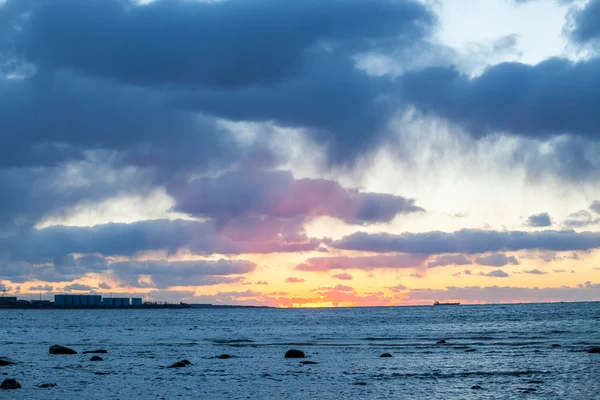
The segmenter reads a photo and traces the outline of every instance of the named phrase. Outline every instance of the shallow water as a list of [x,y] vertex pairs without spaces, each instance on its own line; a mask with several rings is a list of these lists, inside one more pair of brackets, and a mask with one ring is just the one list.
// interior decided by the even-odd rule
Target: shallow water
[[[21,399],[230,399],[385,399],[400,398],[423,399],[600,399],[600,354],[589,354],[586,349],[600,345],[600,303],[561,303],[553,304],[331,309],[213,309],[161,310],[0,310],[0,354],[18,362],[15,366],[0,367],[0,378],[16,378],[24,389],[0,392],[0,398]],[[89,362],[90,355],[49,355],[48,348],[53,344],[61,344],[80,351],[103,348],[109,351],[100,362]],[[318,365],[301,365],[298,360],[284,359],[283,354],[292,347],[302,350]],[[191,361],[193,365],[180,369],[166,369],[162,367],[183,359]],[[57,388],[37,388],[40,383],[57,383]],[[224,353],[236,356],[229,359],[211,358]],[[393,353],[393,358],[379,358],[385,352]],[[443,338],[446,344],[435,344]]]

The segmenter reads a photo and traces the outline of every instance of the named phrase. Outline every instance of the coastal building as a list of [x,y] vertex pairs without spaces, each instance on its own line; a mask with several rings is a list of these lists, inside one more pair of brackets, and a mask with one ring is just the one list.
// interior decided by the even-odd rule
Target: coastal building
[[12,297],[8,296],[6,297],[0,297],[0,304],[8,304],[17,303],[17,297]]

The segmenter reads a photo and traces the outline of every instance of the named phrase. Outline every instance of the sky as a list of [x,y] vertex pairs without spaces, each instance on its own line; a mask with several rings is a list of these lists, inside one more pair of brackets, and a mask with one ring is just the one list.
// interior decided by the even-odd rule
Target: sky
[[23,298],[48,298],[57,293],[99,293],[175,302],[303,307],[415,305],[449,300],[472,304],[600,300],[600,0],[142,0],[0,0],[0,235],[0,289]]

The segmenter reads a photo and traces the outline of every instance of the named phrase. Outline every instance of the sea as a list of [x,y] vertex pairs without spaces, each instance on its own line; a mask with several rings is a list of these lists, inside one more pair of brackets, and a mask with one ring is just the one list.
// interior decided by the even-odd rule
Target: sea
[[[18,364],[0,367],[0,379],[14,378],[22,385],[21,389],[0,391],[0,399],[379,399],[600,399],[600,354],[588,353],[589,349],[600,344],[600,303],[551,303],[535,304],[303,309],[259,309],[65,310],[0,310],[0,355]],[[56,343],[79,351],[77,355],[51,355],[48,348]],[[104,361],[90,361],[91,354],[81,354],[84,350],[106,349],[108,354],[98,354]],[[284,354],[291,349],[302,350],[307,356],[303,359],[285,359]],[[184,368],[164,368],[182,359],[192,363]],[[49,389],[38,386],[47,383],[57,385]],[[393,357],[379,357],[387,352]],[[231,358],[217,358],[225,353]]]

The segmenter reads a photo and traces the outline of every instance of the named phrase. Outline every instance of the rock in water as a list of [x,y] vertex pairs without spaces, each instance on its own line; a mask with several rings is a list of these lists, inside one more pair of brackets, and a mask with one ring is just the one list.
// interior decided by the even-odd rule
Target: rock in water
[[184,360],[183,360],[180,362],[186,365],[191,365],[192,363],[186,359]]
[[288,350],[285,354],[284,358],[305,358],[306,356],[304,352],[299,350]]
[[593,347],[588,350],[588,353],[600,353],[600,347]]
[[470,388],[473,390],[481,390],[484,388],[479,385],[475,385]]
[[101,349],[99,350],[83,351],[82,354],[106,354],[109,352],[106,350]]
[[447,342],[444,340],[439,340],[435,343],[438,344],[444,344]]
[[392,354],[388,353],[384,353],[380,355],[380,357],[387,358],[392,357]]
[[561,347],[561,345],[559,344],[552,344],[551,347]]
[[15,365],[16,363],[3,359],[0,359],[0,366],[2,366]]
[[51,354],[56,354],[54,355],[63,354],[77,354],[77,352],[69,348],[62,346],[58,345],[54,345],[50,347],[49,352]]
[[102,358],[98,356],[94,356],[90,358],[90,361],[103,361],[103,358]]
[[56,384],[52,383],[43,383],[45,384],[40,384],[39,387],[42,388],[52,388],[57,386]]
[[227,359],[232,358],[232,356],[228,354],[222,354],[220,355],[216,358],[223,359]]
[[6,390],[13,389],[17,389],[21,388],[21,385],[16,380],[12,379],[5,379],[0,385],[0,389],[4,389]]
[[179,368],[186,367],[186,364],[180,361],[178,362],[176,362],[166,367],[167,368]]

